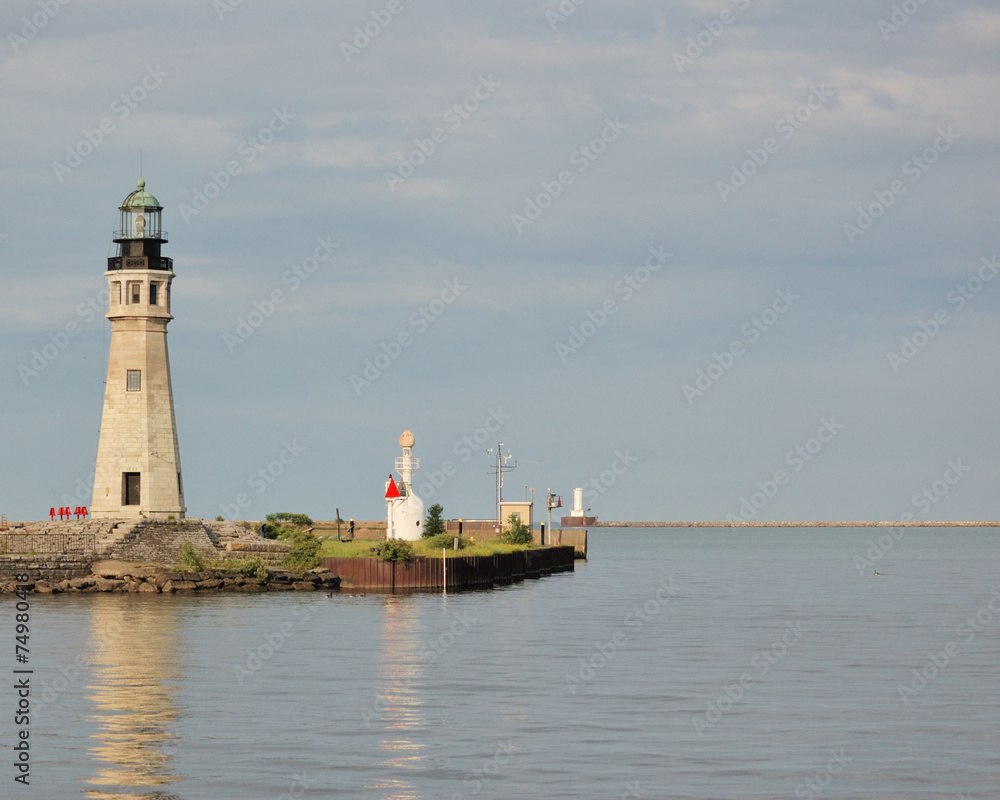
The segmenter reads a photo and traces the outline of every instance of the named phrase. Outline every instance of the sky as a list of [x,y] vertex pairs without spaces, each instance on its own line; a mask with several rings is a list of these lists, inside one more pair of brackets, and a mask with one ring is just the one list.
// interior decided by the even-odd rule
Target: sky
[[13,520],[42,519],[52,506],[90,504],[111,326],[104,318],[105,266],[120,205],[141,175],[161,203],[175,275],[168,340],[188,517],[256,519],[275,511],[379,520],[402,430],[412,429],[421,466],[413,487],[451,519],[493,516],[495,447],[511,455],[504,499],[522,499],[534,489],[538,522],[550,488],[569,506],[575,486],[600,520],[997,520],[1000,252],[997,221],[1000,173],[1000,3],[968,1],[648,0],[514,2],[179,0],[167,4],[8,0],[0,11],[0,442],[0,511]]

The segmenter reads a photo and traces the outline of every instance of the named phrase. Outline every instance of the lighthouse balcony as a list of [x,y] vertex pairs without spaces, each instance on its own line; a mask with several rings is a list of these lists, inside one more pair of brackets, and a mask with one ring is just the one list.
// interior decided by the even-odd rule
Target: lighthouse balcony
[[125,269],[128,270],[134,269],[141,270],[157,270],[172,271],[173,267],[173,263],[172,258],[162,257],[138,256],[117,256],[119,257],[108,257],[108,271],[113,271]]
[[118,229],[113,232],[113,241],[118,242],[140,240],[148,240],[157,241],[164,243],[168,241],[168,235],[167,231],[162,231],[155,225],[148,225],[141,230],[137,230],[133,228]]

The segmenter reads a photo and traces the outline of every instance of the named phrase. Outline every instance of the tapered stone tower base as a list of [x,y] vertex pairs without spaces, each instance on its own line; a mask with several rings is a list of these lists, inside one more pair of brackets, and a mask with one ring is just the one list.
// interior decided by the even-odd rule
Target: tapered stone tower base
[[109,309],[107,316],[112,325],[108,372],[98,450],[91,514],[93,518],[150,519],[184,518],[185,512],[181,471],[166,336],[170,313],[170,289],[173,278],[172,259],[161,257],[160,250],[167,237],[160,227],[161,206],[139,181],[139,189],[128,196],[120,209],[123,223],[114,240],[119,244],[119,256],[108,259]]

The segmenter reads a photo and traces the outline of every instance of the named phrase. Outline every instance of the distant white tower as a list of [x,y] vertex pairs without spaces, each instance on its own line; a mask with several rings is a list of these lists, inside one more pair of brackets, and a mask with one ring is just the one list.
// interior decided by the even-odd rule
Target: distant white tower
[[161,226],[162,205],[146,190],[142,179],[120,207],[120,228],[114,233],[119,255],[108,259],[109,309],[106,316],[112,323],[108,371],[97,457],[91,515],[96,518],[149,519],[184,518],[185,509],[166,335],[170,314],[172,259],[161,256],[161,246],[168,238]]
[[387,537],[413,541],[421,538],[425,511],[423,501],[412,490],[412,476],[419,468],[419,458],[412,456],[412,449],[415,443],[415,438],[410,430],[405,430],[398,441],[404,454],[396,459],[395,468],[401,479],[394,494],[392,478],[386,485],[387,515]]

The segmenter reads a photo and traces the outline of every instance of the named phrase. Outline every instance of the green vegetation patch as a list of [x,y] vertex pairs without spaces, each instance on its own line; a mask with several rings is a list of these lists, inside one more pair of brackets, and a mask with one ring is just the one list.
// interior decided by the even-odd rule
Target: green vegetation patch
[[508,517],[507,526],[501,533],[501,541],[510,544],[531,544],[533,541],[531,529],[523,523],[517,515],[512,514]]
[[310,533],[302,531],[296,531],[286,539],[290,545],[289,554],[282,560],[282,566],[291,570],[309,569],[319,565],[319,554],[323,543]]

